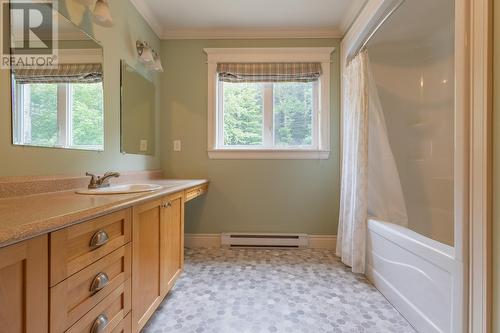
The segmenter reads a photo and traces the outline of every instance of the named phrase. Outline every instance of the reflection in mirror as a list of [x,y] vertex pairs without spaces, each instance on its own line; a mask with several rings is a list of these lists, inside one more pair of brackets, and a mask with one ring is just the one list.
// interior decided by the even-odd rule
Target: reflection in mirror
[[[104,143],[103,77],[102,65],[103,61],[102,48],[98,43],[56,11],[57,19],[58,40],[57,45],[58,63],[56,67],[16,68],[12,70],[12,113],[13,143],[17,145],[51,147],[103,151]],[[15,26],[23,23],[11,19],[11,31],[20,31]],[[12,32],[11,37],[14,41],[20,37]]]
[[121,67],[121,149],[122,153],[149,155],[154,155],[155,151],[155,88],[154,84],[122,60]]

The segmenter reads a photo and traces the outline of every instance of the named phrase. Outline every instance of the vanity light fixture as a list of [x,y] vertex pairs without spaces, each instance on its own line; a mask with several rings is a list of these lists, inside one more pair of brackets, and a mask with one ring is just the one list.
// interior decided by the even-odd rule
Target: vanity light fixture
[[143,63],[147,64],[151,64],[155,61],[153,53],[154,51],[148,43],[144,41],[142,42],[138,40],[137,42],[136,40],[136,46],[139,58],[139,60]]
[[[108,0],[97,0],[94,8],[93,15],[93,21],[97,24],[105,27],[109,27],[113,26],[113,20],[111,16]],[[83,0],[78,0],[81,1],[85,1]]]
[[150,69],[159,72],[163,72],[163,68],[161,62],[160,56],[146,41],[142,41],[136,40],[136,47],[139,59],[143,63]]

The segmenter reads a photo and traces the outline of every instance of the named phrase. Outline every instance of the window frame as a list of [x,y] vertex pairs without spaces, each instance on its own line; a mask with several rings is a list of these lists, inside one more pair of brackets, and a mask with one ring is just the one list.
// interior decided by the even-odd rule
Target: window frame
[[[210,159],[328,159],[330,154],[330,73],[331,53],[335,51],[335,47],[312,47],[308,48],[207,48],[203,50],[207,54],[208,72],[208,106],[207,151]],[[313,140],[315,144],[311,147],[301,147],[281,148],[265,146],[252,147],[236,146],[223,146],[223,111],[219,101],[223,98],[221,86],[216,72],[217,64],[223,62],[321,62],[323,72],[318,83],[318,92],[319,97],[317,111],[313,115],[315,122],[313,128]],[[275,134],[271,133],[271,138]],[[275,122],[271,119],[271,123]]]

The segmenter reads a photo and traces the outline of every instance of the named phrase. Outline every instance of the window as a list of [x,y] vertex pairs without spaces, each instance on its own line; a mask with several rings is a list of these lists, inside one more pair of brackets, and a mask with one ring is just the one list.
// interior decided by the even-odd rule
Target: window
[[317,149],[318,143],[314,130],[317,126],[318,114],[318,83],[236,83],[220,82],[219,87],[222,96],[219,104],[222,123],[220,127],[221,131],[221,147],[228,148],[253,148],[286,149],[294,148],[309,149]]
[[330,142],[329,123],[329,71],[331,48],[287,48],[285,49],[206,49],[209,60],[209,105],[208,152],[210,158],[275,159],[325,159],[329,157]]
[[103,125],[104,121],[102,75],[100,64],[86,64],[82,65],[61,65],[59,69],[19,70],[14,71],[12,76],[14,100],[13,115],[13,144],[26,145],[93,150],[103,150],[104,132]]
[[17,128],[14,144],[22,145],[47,146],[79,149],[98,150],[103,150],[103,116],[102,93],[102,83],[39,83],[17,84],[16,89],[18,103],[15,112],[15,119],[14,123]]

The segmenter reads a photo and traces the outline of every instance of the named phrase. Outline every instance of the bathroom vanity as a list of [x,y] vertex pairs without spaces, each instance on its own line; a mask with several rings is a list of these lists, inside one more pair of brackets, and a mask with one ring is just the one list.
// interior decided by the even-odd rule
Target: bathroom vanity
[[159,190],[143,194],[95,195],[81,195],[68,191],[0,199],[0,312],[1,332],[17,333],[74,332],[100,333],[105,332],[138,332],[143,327],[172,287],[183,269],[184,209],[185,203],[205,193],[208,189],[208,182],[204,180],[169,181],[161,180],[155,182],[163,187]]
[[[204,180],[167,180],[156,178],[134,178],[135,182],[108,187],[107,178],[120,176],[115,171],[98,178],[90,174],[91,181],[83,177],[50,177],[40,180],[35,177],[0,178],[0,333],[47,333],[72,332],[98,333],[139,332],[172,287],[183,269],[184,223],[184,204],[207,192],[208,182]],[[106,152],[104,144],[105,130],[104,123],[105,107],[103,46],[89,30],[73,23],[64,10],[60,13],[50,6],[57,21],[58,42],[53,45],[57,53],[57,66],[34,70],[12,67],[11,74],[12,145],[29,146],[30,152],[40,147],[72,150],[67,156],[93,156],[92,150],[114,155],[118,148],[108,144]],[[122,61],[120,76],[120,95],[121,153],[158,157],[156,125],[158,107],[153,76],[142,64],[134,68]],[[68,157],[65,162],[75,165],[88,159],[74,160]],[[118,158],[113,163],[123,168],[127,160]],[[84,7],[79,4],[61,2],[61,9],[68,9],[65,5]],[[12,21],[12,31],[17,31],[19,22]],[[93,167],[84,163],[80,167]],[[112,73],[112,65],[106,70]]]

